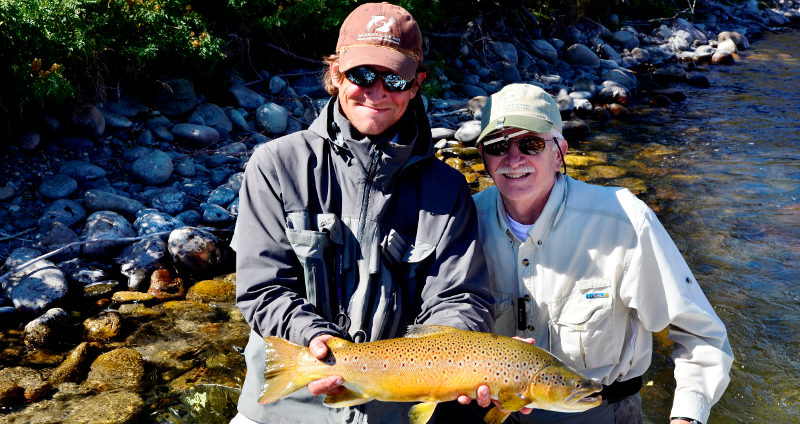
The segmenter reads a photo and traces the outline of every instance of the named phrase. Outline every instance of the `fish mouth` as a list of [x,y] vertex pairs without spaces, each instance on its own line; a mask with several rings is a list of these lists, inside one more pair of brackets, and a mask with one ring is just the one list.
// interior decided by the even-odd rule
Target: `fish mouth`
[[[602,396],[600,396],[598,392],[587,390],[583,390],[575,393],[566,398],[564,402],[569,405],[578,405],[582,403],[591,404],[599,404],[602,400]],[[589,396],[595,394],[596,392],[596,396]]]

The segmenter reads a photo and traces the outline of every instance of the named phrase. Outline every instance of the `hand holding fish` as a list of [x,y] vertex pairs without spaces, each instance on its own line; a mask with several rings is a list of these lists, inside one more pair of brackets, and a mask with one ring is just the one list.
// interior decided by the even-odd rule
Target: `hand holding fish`
[[[476,392],[477,396],[476,400],[481,407],[484,408],[488,407],[493,402],[504,413],[510,412],[503,410],[500,406],[499,401],[491,398],[490,388],[486,385],[481,385]],[[460,404],[465,405],[469,404],[472,400],[471,398],[465,395],[460,395],[457,400]],[[535,344],[535,340],[532,338],[521,338],[514,335],[513,339],[519,340],[531,344]],[[523,407],[518,411],[523,414],[530,414],[533,408]]]
[[[312,395],[316,396],[322,394],[330,396],[337,395],[341,393],[344,380],[341,376],[335,375],[331,375],[311,382],[307,386]],[[310,353],[319,360],[323,360],[327,356],[329,351],[326,342],[334,336],[326,334],[315,337],[310,341],[309,346]]]

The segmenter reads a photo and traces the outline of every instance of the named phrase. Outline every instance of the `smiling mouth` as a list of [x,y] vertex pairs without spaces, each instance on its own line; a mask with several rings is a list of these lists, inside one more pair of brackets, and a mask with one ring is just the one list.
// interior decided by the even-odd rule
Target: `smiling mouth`
[[507,178],[512,179],[518,179],[523,178],[531,174],[529,173],[513,174],[507,173],[506,174],[502,174]]

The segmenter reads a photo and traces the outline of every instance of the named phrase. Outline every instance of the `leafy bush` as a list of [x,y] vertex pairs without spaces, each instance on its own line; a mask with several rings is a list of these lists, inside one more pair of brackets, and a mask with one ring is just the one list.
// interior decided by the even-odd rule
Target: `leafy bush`
[[104,76],[124,72],[138,72],[160,59],[176,63],[183,61],[198,60],[212,65],[220,56],[221,40],[208,33],[204,19],[192,10],[188,0],[1,0],[0,5],[0,38],[4,44],[2,55],[5,66],[0,68],[0,75],[6,83],[2,98],[3,102],[25,107],[52,101],[60,102],[81,94],[89,94],[87,101],[103,99]]

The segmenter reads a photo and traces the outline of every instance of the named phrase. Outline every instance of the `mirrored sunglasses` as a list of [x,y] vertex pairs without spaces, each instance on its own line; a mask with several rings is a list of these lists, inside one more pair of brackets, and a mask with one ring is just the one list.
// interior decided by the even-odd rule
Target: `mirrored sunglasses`
[[[512,140],[518,143],[518,147],[523,154],[530,155],[537,155],[543,151],[548,140],[535,136],[525,136],[517,138],[510,138],[504,135],[498,135],[500,136],[483,142],[483,151],[487,154],[494,156],[502,156],[509,152]],[[512,137],[518,134],[511,134]],[[557,139],[553,138],[554,143]]]
[[406,80],[395,74],[391,73],[380,73],[364,66],[360,66],[344,72],[345,77],[354,84],[364,88],[371,87],[377,79],[381,79],[384,87],[387,91],[394,92],[401,92],[409,90],[413,85],[416,76],[410,80]]

